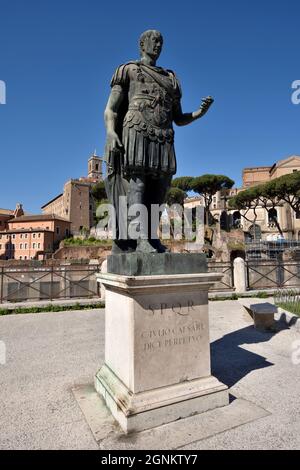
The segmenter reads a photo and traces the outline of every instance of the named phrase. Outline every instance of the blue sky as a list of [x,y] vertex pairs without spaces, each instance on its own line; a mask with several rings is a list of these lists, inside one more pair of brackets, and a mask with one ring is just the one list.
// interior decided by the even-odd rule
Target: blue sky
[[96,148],[99,155],[103,153],[105,135],[103,119],[103,112],[109,92],[110,78],[117,65],[138,57],[137,43],[140,33],[149,28],[160,29],[166,42],[158,65],[173,69],[177,73],[183,88],[183,110],[190,111],[196,109],[204,96],[211,94],[215,99],[214,105],[204,118],[186,127],[176,128],[176,149],[178,164],[178,175],[199,175],[205,173],[222,173],[232,177],[240,185],[242,168],[246,166],[267,165],[292,154],[300,154],[299,124],[300,107],[291,103],[291,83],[300,78],[299,61],[299,23],[300,5],[298,1],[242,0],[187,0],[183,2],[166,0],[137,1],[65,0],[0,0],[0,80],[5,81],[7,89],[7,105],[0,105],[1,207],[14,209],[16,202],[22,202],[28,211],[39,212],[42,205],[61,191],[66,180],[86,174],[87,160]]

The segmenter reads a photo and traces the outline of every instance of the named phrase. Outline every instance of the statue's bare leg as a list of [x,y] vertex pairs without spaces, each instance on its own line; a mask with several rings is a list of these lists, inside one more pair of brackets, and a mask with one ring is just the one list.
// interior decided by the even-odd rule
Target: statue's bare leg
[[137,241],[137,246],[136,251],[141,252],[148,253],[152,253],[158,251],[149,243],[148,230],[148,216],[147,207],[145,203],[145,199],[146,177],[143,175],[134,175],[130,177],[129,187],[128,202],[128,206],[129,210],[134,205],[140,205],[141,209],[137,215],[135,212],[129,217],[129,228],[134,231]]
[[146,204],[148,209],[148,227],[149,239],[152,246],[159,252],[164,252],[169,251],[166,246],[161,243],[158,235],[160,218],[158,217],[151,217],[151,205],[154,204],[161,206],[165,201],[166,195],[171,183],[172,176],[168,175],[160,175],[160,176],[148,178],[147,183],[147,195],[148,195]]

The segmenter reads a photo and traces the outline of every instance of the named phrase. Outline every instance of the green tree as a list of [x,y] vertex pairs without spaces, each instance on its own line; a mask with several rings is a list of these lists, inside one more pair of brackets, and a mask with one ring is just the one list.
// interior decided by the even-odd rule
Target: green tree
[[212,202],[214,195],[219,191],[231,189],[235,182],[230,178],[224,175],[205,174],[194,178],[191,184],[191,189],[198,194],[203,196],[204,200],[206,223],[209,224],[212,217],[210,211],[210,206]]
[[97,202],[107,199],[107,193],[106,195],[105,185],[103,181],[99,181],[99,182],[92,186],[91,191],[92,195]]
[[94,219],[95,217],[95,223],[98,224],[100,220],[104,219],[108,214],[107,212],[103,215],[99,217],[97,214],[97,210],[100,205],[109,203],[108,198],[107,200],[107,195],[105,187],[104,181],[99,181],[99,182],[92,186],[91,191],[92,196],[96,203],[96,213]]
[[[186,192],[181,189],[178,187],[171,187],[168,191],[166,197],[166,201],[165,201],[168,206],[179,205],[183,210],[184,202],[184,201],[187,196]],[[183,219],[184,221],[184,214],[182,210],[180,220],[181,218],[181,222],[179,222],[176,208],[175,207],[175,211],[168,211],[170,219],[170,226],[172,239],[174,236],[174,228],[176,223],[180,223],[180,226],[182,230]]]
[[194,177],[188,176],[181,176],[183,177],[178,177],[174,179],[173,179],[171,184],[173,188],[178,188],[185,192],[193,190],[192,189],[192,184],[194,180]]
[[276,193],[279,199],[285,202],[297,213],[300,209],[300,172],[294,172],[296,173],[287,174],[273,180],[276,189]]
[[269,221],[272,220],[280,234],[283,235],[283,233],[277,217],[270,217],[271,211],[274,211],[282,202],[281,198],[278,192],[276,181],[275,179],[263,184],[259,185],[258,188],[259,201],[260,201],[262,207],[267,211],[268,215]]
[[[229,208],[234,209],[240,211],[242,217],[249,222],[255,225],[257,218],[257,214],[256,210],[260,204],[260,190],[258,186],[254,186],[240,192],[229,200]],[[249,218],[248,213],[253,213],[254,217]]]
[[[259,206],[264,208],[270,216],[272,210],[286,202],[293,211],[298,212],[300,209],[300,172],[295,172],[274,179],[262,184],[252,187],[240,192],[229,201],[229,207],[242,211],[241,216],[251,223],[256,223],[257,215],[256,210]],[[283,235],[282,229],[277,217],[273,217],[272,220],[281,235]],[[252,210],[254,214],[254,218],[249,219],[247,215]]]
[[184,201],[187,196],[186,192],[181,189],[178,187],[172,187],[168,190],[166,198],[166,203],[170,206],[174,204],[179,204],[182,206],[184,205]]

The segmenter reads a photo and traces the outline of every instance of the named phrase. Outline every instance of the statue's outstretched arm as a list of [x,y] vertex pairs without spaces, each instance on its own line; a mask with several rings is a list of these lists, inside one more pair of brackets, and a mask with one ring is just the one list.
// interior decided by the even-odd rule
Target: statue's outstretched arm
[[173,119],[176,125],[181,126],[183,126],[189,124],[194,121],[204,116],[212,104],[214,100],[211,96],[209,96],[203,99],[202,98],[202,103],[198,110],[195,111],[191,113],[183,113],[182,110],[180,101],[178,100],[174,106],[173,111]]
[[124,98],[124,91],[120,85],[114,85],[111,91],[105,111],[104,116],[107,134],[106,149],[109,152],[117,149],[122,147],[122,143],[116,131],[120,107]]

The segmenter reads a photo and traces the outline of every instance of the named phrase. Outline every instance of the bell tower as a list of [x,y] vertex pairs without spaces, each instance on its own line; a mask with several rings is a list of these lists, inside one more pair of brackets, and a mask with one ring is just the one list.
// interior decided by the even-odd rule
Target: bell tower
[[94,179],[96,183],[97,182],[103,180],[102,163],[103,161],[101,157],[97,156],[96,151],[96,149],[94,153],[89,159],[88,162],[88,178]]

